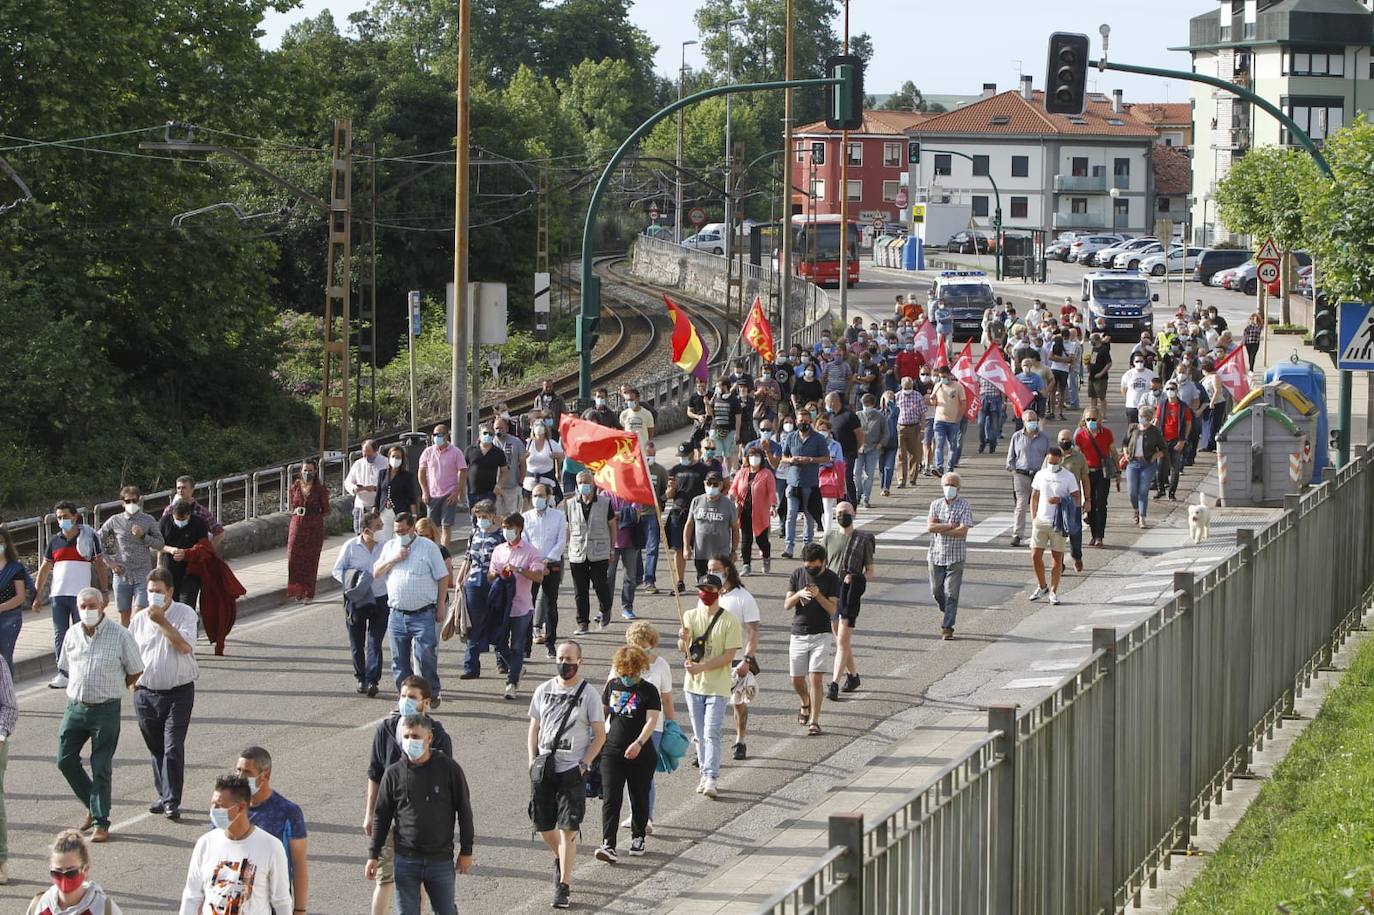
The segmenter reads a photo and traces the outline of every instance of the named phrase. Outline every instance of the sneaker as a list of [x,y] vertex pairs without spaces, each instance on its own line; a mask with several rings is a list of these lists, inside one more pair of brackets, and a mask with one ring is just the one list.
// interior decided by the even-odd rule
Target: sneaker
[[638,618],[633,609],[623,609],[621,612],[621,619],[628,621],[636,621]]
[[951,628],[943,628],[941,636],[942,640],[953,640],[954,636],[954,630]]
[[567,884],[559,882],[556,886],[551,906],[552,908],[561,909],[566,909],[570,907],[570,888]]
[[510,700],[516,699],[517,694],[517,686],[513,683],[507,683],[504,689],[504,698]]
[[461,680],[471,680],[479,678],[480,674],[476,671],[467,670],[462,673],[459,678]]
[[866,499],[862,502],[861,507],[865,509],[871,509],[872,507],[870,501]]
[[680,579],[676,584],[676,594],[681,595],[686,595],[686,588],[685,583]]
[[747,757],[747,748],[745,742],[736,742],[733,747],[733,760],[745,760]]
[[640,586],[640,590],[645,593],[652,594],[657,594],[658,590],[653,582],[645,582]]
[[707,779],[704,775],[700,777],[698,784],[696,788],[696,793],[700,794],[704,792],[705,787]]
[[618,862],[618,855],[616,849],[608,845],[603,842],[594,853],[594,857],[598,860],[610,864],[614,864]]
[[1044,587],[1036,587],[1029,597],[1029,600],[1035,601],[1049,593],[1049,589]]
[[883,497],[890,497],[890,489],[883,489],[881,493]]
[[762,568],[763,574],[771,574],[771,563],[770,559],[766,558],[762,560]]
[[533,636],[533,644],[543,644],[545,641],[545,637],[542,632]]
[[629,849],[629,856],[643,856],[645,853],[645,841],[644,837],[632,838]]
[[1048,595],[1049,603],[1053,605],[1059,605],[1061,602],[1055,590],[1049,590]]
[[708,777],[703,780],[702,795],[708,798],[714,799],[718,796],[717,783],[717,779]]
[[48,685],[50,689],[65,689],[68,685],[68,677],[59,671],[51,680]]
[[789,549],[790,550],[785,550],[780,554],[781,558],[786,560],[790,560],[794,559],[793,552]]
[[1013,547],[1019,547],[1023,545],[1023,539],[1019,536],[1014,536],[1009,543]]
[[845,677],[845,681],[842,686],[842,691],[847,693],[855,691],[861,686],[861,679],[857,674],[849,673]]
[[903,489],[907,488],[907,481],[902,481],[898,483],[896,488]]
[[827,686],[827,699],[830,701],[837,701],[839,697],[839,684],[833,681]]
[[441,701],[441,696],[436,695],[431,698],[430,709],[436,709],[440,707]]
[[604,614],[598,617],[598,626],[599,630],[604,630],[608,628],[610,624],[609,614]]
[[747,577],[753,575],[751,564],[746,563],[742,566],[741,570],[741,574]]
[[579,624],[577,628],[575,629],[573,634],[579,636],[589,634],[589,627],[585,624]]

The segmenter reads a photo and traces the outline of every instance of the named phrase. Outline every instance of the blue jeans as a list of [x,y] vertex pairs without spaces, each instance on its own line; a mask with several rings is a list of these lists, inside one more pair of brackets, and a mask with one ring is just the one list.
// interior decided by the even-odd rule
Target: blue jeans
[[939,565],[928,562],[928,570],[931,593],[937,608],[943,610],[942,629],[953,630],[955,623],[964,567],[964,563],[962,561],[944,565]]
[[496,653],[504,660],[507,667],[507,683],[518,685],[523,668],[526,647],[533,621],[533,612],[510,617],[509,628],[509,638],[507,644],[495,648]]
[[71,626],[77,622],[78,617],[77,600],[76,596],[54,596],[51,598],[54,641],[54,651],[55,659],[59,659],[66,633]]
[[994,451],[1000,438],[1004,417],[1005,404],[1002,395],[985,395],[982,399],[979,418],[980,430],[980,446],[990,446]]
[[407,857],[397,854],[394,859],[394,894],[398,915],[420,915],[422,885],[435,915],[458,915],[455,900],[455,873],[454,862],[447,858],[429,860]]
[[[429,605],[414,613],[406,613],[394,608],[390,610],[388,632],[392,656],[392,669],[395,685],[398,693],[402,680],[413,673],[417,673],[429,682],[433,695],[439,696],[441,684],[437,664],[437,637],[434,605]],[[416,671],[412,666],[412,650],[414,655]]]
[[640,558],[641,550],[634,548],[620,548],[615,550],[608,571],[609,591],[614,595],[618,571],[623,567],[625,573],[621,585],[621,611],[633,612],[635,591],[637,583],[637,575],[640,568]]
[[22,628],[23,620],[23,606],[0,614],[0,655],[8,665],[13,676],[13,660],[14,650]]
[[859,453],[854,475],[856,488],[863,502],[869,502],[874,483],[878,476],[882,454],[880,450],[876,449]]
[[1132,459],[1126,469],[1129,501],[1143,520],[1147,514],[1152,486],[1158,467],[1156,463],[1144,460]]
[[805,541],[809,543],[814,539],[814,520],[807,510],[811,496],[814,487],[788,484],[787,488],[788,508],[785,531],[786,551],[792,553],[796,537],[797,515],[802,512],[805,516]]
[[959,440],[959,423],[940,420],[936,420],[934,425],[935,437],[935,445],[934,458],[935,469],[945,472],[953,470],[957,467]]
[[686,692],[694,732],[697,742],[697,753],[700,771],[703,777],[719,778],[721,747],[721,729],[727,703],[725,696],[705,695]]
[[[478,583],[465,583],[464,590],[473,634],[485,631],[489,590],[484,573]],[[464,673],[480,673],[480,657],[485,651],[487,646],[476,641],[471,635],[466,643],[463,665]]]
[[886,491],[891,489],[895,471],[898,449],[895,447],[884,449],[881,453],[881,490]]
[[656,572],[659,556],[661,532],[657,516],[653,514],[648,514],[641,518],[640,523],[645,545],[640,555],[640,562],[636,577],[638,584],[656,585]]
[[130,613],[133,606],[147,606],[147,601],[146,581],[128,580],[116,574],[113,580],[113,587],[117,608],[120,613]]

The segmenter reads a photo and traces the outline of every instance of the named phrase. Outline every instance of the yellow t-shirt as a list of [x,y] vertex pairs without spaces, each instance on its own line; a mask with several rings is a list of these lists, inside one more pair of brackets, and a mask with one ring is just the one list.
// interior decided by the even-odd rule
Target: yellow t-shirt
[[[691,635],[688,641],[704,634],[714,613],[718,611],[722,614],[711,630],[707,643],[703,662],[716,658],[730,650],[742,648],[742,636],[740,622],[734,614],[717,606],[708,611],[699,605],[685,613],[684,622]],[[730,695],[731,669],[728,664],[703,673],[686,675],[684,682],[684,691],[700,695],[725,696]]]

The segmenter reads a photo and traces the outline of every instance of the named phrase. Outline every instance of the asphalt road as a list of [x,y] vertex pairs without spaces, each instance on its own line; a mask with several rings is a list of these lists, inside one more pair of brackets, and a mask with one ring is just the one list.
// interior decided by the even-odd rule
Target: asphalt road
[[[924,692],[1024,619],[1035,606],[1024,600],[1031,580],[1027,550],[1009,548],[1010,490],[1001,455],[979,456],[975,441],[966,447],[961,472],[981,526],[972,541],[956,641],[942,643],[926,582],[923,518],[939,487],[931,477],[874,504],[860,522],[879,534],[878,574],[867,595],[856,644],[864,687],[823,711],[824,736],[808,738],[796,723],[796,699],[785,676],[788,621],[780,603],[791,563],[776,560],[774,574],[745,579],[763,609],[761,692],[751,716],[748,762],[724,761],[720,798],[712,803],[694,794],[695,769],[659,777],[657,827],[646,856],[609,867],[590,858],[600,837],[598,801],[589,802],[573,902],[588,911],[649,912],[714,862],[736,854],[815,799],[809,776],[841,781],[881,749],[881,737],[903,732],[949,707],[924,705]],[[150,770],[128,699],[115,772],[112,842],[95,848],[93,875],[131,913],[175,910],[192,844],[204,829],[213,778],[231,768],[241,747],[260,743],[274,754],[273,787],[303,807],[310,832],[311,913],[363,913],[371,890],[362,873],[366,847],[361,827],[366,758],[375,722],[389,711],[392,700],[354,695],[340,605],[331,594],[306,607],[289,606],[255,617],[235,630],[221,659],[200,646],[201,674],[190,737],[184,819],[177,825],[145,812],[152,795]],[[448,679],[441,713],[468,776],[476,809],[476,868],[457,883],[464,913],[538,912],[549,905],[548,852],[528,828],[525,764],[526,714],[531,688],[554,671],[537,653],[516,702],[505,701],[490,667],[482,680],[458,682],[461,658],[456,642],[441,646],[441,671]],[[78,824],[84,815],[53,763],[64,697],[38,683],[20,683],[20,724],[11,748],[7,791],[11,884],[0,889],[0,909],[14,911],[47,884],[45,846],[58,827]],[[1106,550],[1089,550],[1087,575],[1108,562],[1135,539],[1123,495],[1115,498]],[[617,618],[608,631],[585,638],[585,672],[599,682],[626,625]],[[640,596],[638,610],[670,634],[675,626],[673,598]],[[874,282],[856,293],[890,301],[892,293]]]

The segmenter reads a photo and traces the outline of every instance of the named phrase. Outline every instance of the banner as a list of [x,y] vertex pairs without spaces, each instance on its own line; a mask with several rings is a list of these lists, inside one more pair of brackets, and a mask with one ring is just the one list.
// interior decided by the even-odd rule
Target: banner
[[924,317],[915,330],[913,343],[916,351],[921,354],[926,365],[934,368],[947,363],[939,343],[938,333],[933,325]]
[[952,369],[952,374],[957,378],[964,388],[967,399],[966,420],[970,423],[976,423],[981,409],[980,383],[977,373],[972,353],[972,341],[968,341],[960,353]]
[[592,472],[599,488],[639,505],[654,506],[656,500],[645,461],[642,455],[637,434],[618,430],[564,413],[559,426],[561,444],[567,458],[583,465]]
[[708,380],[709,366],[709,350],[685,312],[680,306],[664,295],[664,300],[670,317],[673,321],[673,328],[671,340],[671,357],[675,366],[701,380]]
[[764,313],[760,297],[756,295],[741,333],[742,338],[757,352],[765,364],[773,364],[775,360],[774,337],[770,326]]
[[1237,345],[1231,353],[1216,363],[1216,373],[1219,379],[1233,398],[1238,401],[1245,397],[1251,390],[1246,361],[1246,352],[1243,346]]
[[978,376],[987,380],[999,389],[1011,404],[1014,414],[1019,418],[1023,411],[1031,406],[1034,399],[1033,393],[1014,376],[1001,350],[995,346],[991,346],[985,352],[976,366],[976,372]]

